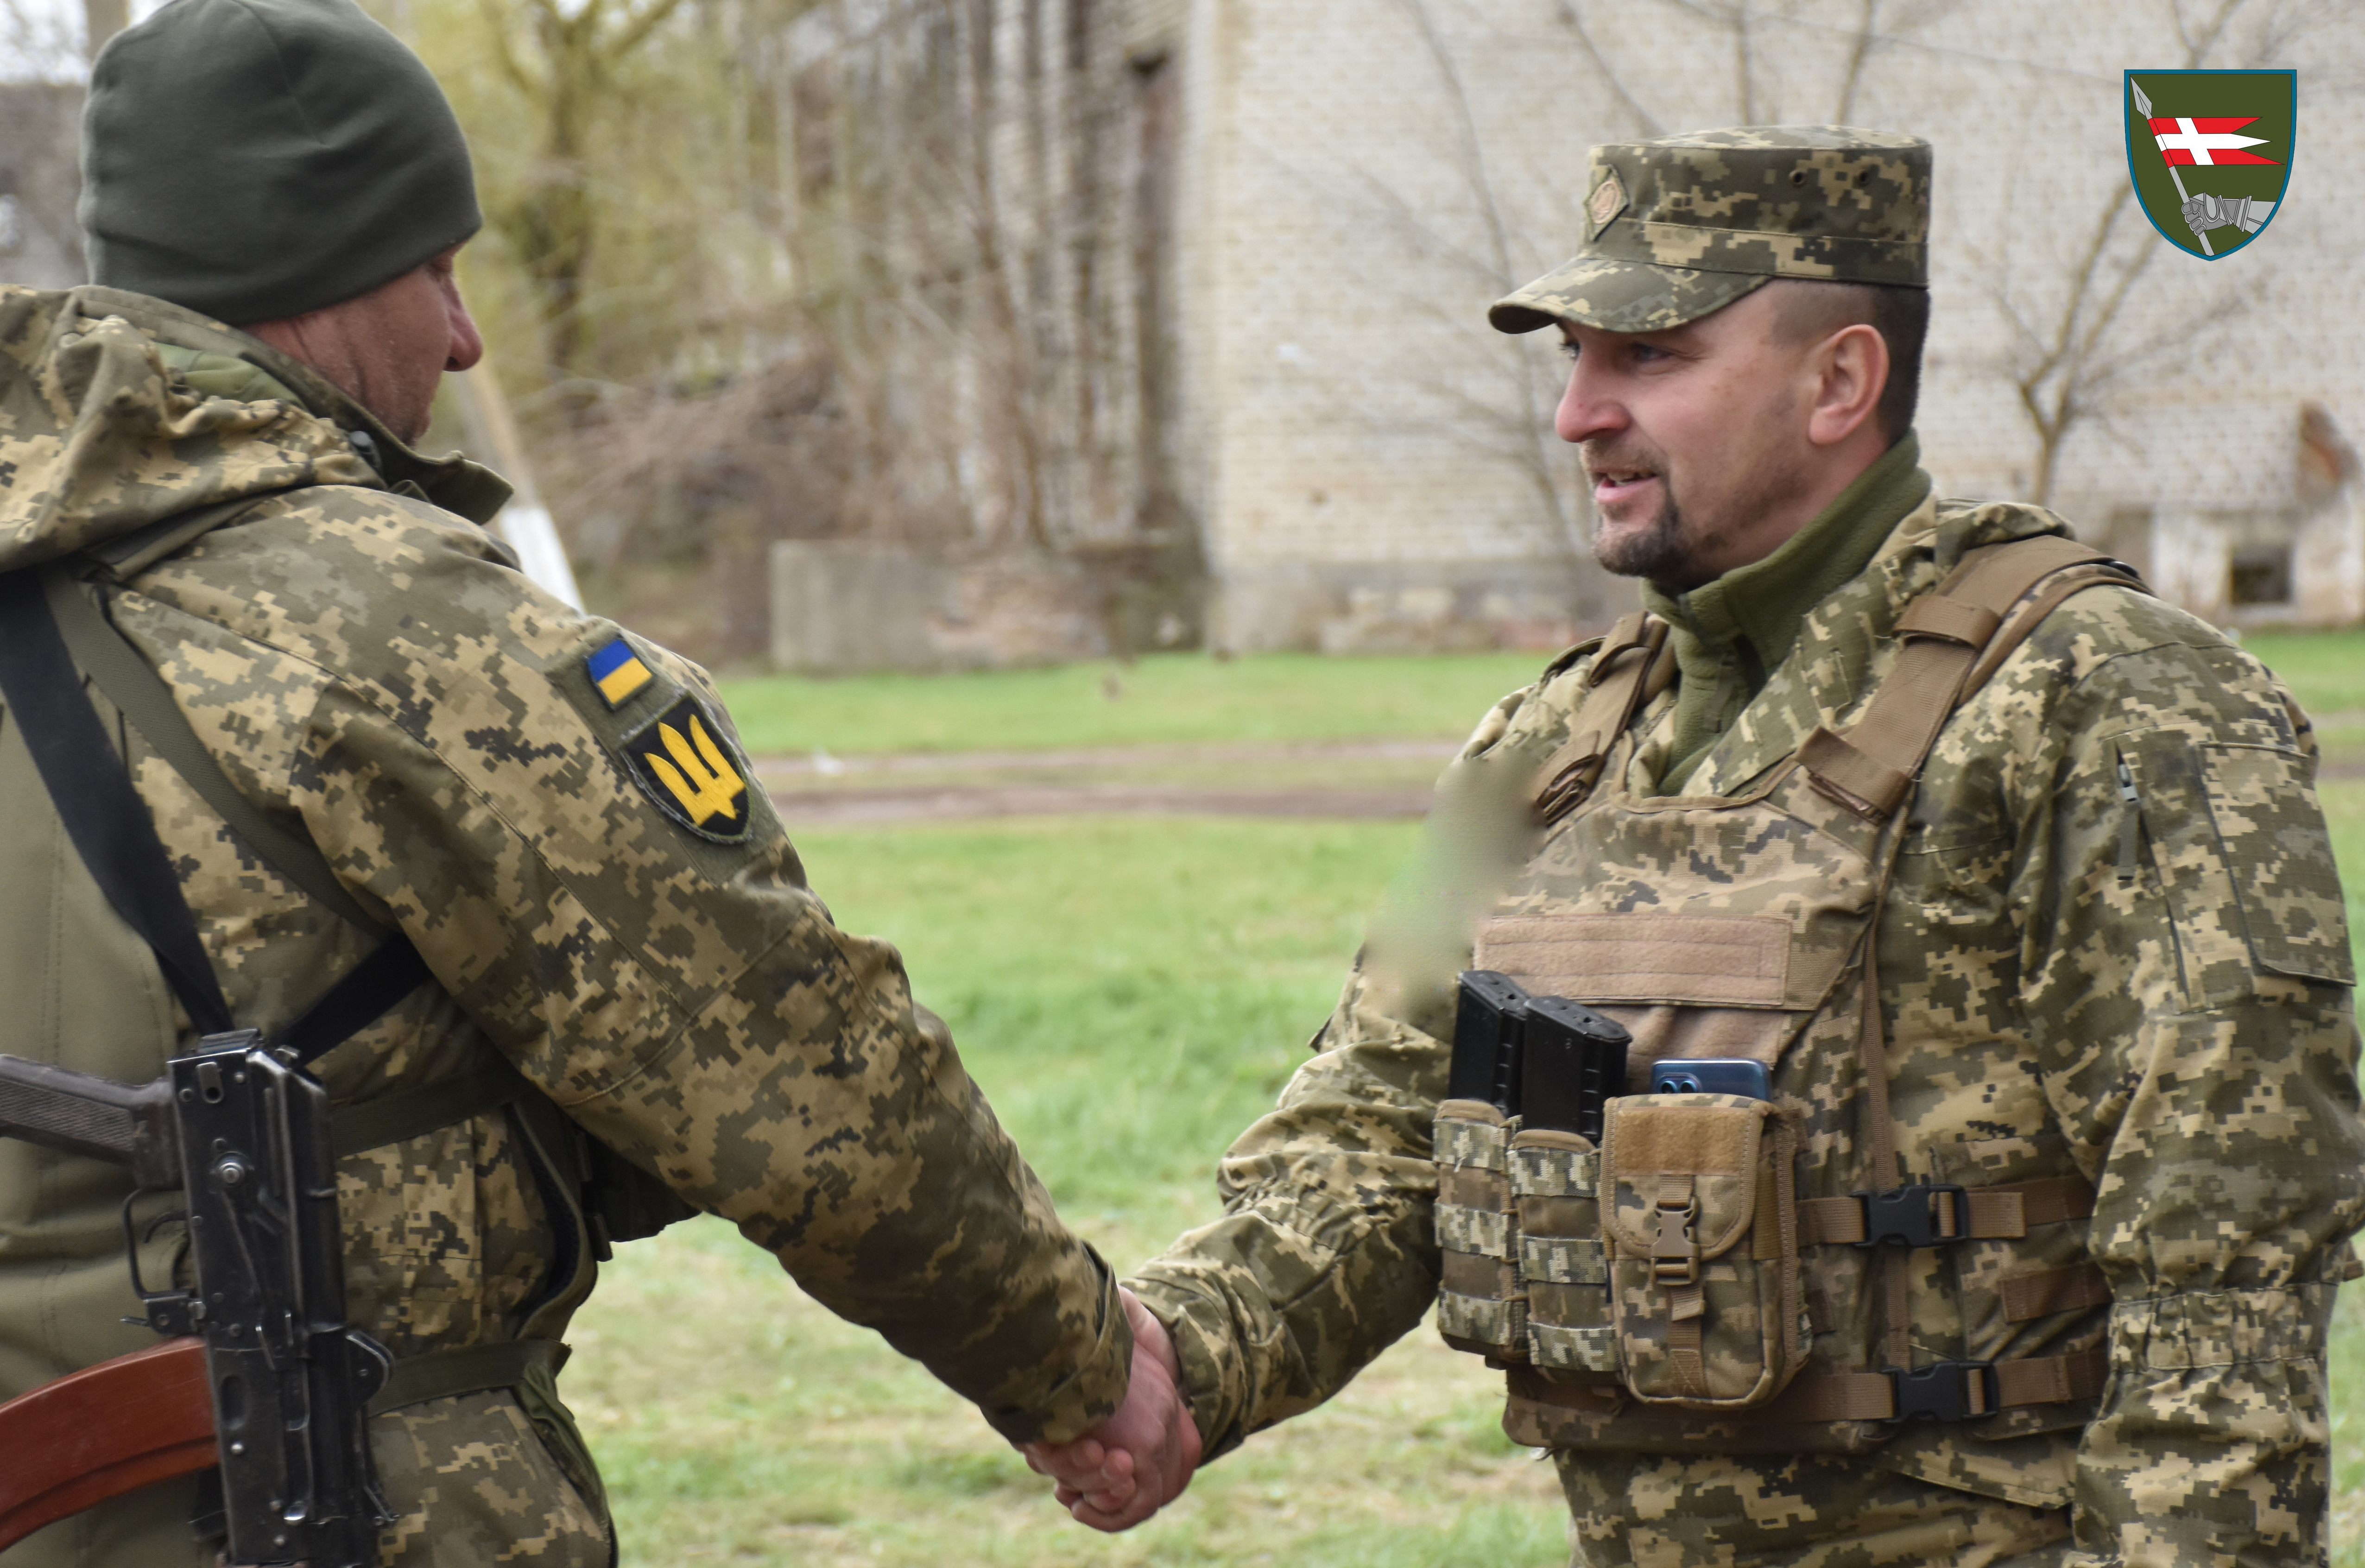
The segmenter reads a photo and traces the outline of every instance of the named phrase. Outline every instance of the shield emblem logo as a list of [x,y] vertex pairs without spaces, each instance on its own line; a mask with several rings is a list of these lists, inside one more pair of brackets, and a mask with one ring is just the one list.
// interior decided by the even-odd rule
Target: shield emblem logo
[[2191,254],[2218,260],[2248,245],[2280,209],[2290,171],[2295,130],[2296,71],[2131,71],[2124,72],[2127,151],[2135,191],[2146,215],[2164,238]]

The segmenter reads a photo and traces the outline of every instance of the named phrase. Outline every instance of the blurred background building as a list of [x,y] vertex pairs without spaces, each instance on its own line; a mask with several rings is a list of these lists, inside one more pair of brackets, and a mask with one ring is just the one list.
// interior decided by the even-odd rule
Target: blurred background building
[[[2040,499],[2146,571],[2163,593],[2226,625],[2365,620],[2365,538],[2352,434],[2365,422],[2365,362],[2347,274],[2365,236],[2365,175],[2331,109],[2365,84],[2365,15],[2346,0],[371,0],[446,81],[476,148],[490,223],[465,274],[590,602],[710,659],[832,668],[1015,662],[1193,645],[1370,651],[1560,644],[1619,614],[1632,591],[1592,566],[1581,475],[1548,427],[1564,366],[1550,342],[1493,334],[1485,306],[1574,249],[1588,144],[1733,122],[1846,122],[1923,133],[1936,147],[1935,318],[1919,429],[1945,492]],[[2214,263],[2168,246],[2131,198],[2123,131],[2124,69],[2297,67],[2302,144],[2283,207],[2251,247]],[[73,86],[23,82],[0,90],[0,274],[45,283],[72,271],[71,197],[56,194]]]

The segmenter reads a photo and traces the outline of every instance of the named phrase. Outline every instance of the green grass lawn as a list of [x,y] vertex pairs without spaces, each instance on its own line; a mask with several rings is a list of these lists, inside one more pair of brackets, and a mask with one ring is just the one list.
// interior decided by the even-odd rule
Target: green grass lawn
[[[1461,736],[1497,698],[1533,680],[1549,659],[1539,654],[1491,654],[1445,657],[1327,657],[1297,654],[1260,655],[1220,662],[1202,654],[1155,655],[1132,666],[1093,665],[945,676],[880,675],[828,679],[777,675],[726,682],[723,696],[750,751],[760,754],[1053,749],[1227,741],[1304,741],[1379,736]],[[2365,715],[2365,631],[2252,634],[2244,644],[2282,676],[2312,714]]]
[[[1499,1380],[1424,1332],[1392,1350],[1344,1396],[1209,1469],[1183,1502],[1145,1528],[1112,1540],[1073,1525],[972,1411],[914,1367],[807,1302],[721,1222],[700,1222],[622,1249],[577,1326],[566,1385],[612,1485],[628,1562],[922,1564],[1307,1564],[1321,1568],[1540,1568],[1566,1560],[1552,1475],[1499,1432]],[[1269,1104],[1331,1005],[1363,917],[1414,843],[1414,825],[1132,818],[813,835],[799,846],[843,924],[892,934],[908,958],[920,999],[947,1018],[976,1076],[1074,1225],[1122,1269],[1215,1213],[1212,1165],[1231,1137]]]
[[943,676],[877,675],[826,679],[779,675],[724,683],[724,699],[749,750],[757,754],[1068,748],[1229,741],[1289,742],[1373,736],[1465,735],[1494,700],[1534,679],[1549,660],[1543,654],[1490,654],[1444,657],[1328,658],[1278,653],[1220,661],[1204,654],[1165,654],[1129,666],[1091,665]]

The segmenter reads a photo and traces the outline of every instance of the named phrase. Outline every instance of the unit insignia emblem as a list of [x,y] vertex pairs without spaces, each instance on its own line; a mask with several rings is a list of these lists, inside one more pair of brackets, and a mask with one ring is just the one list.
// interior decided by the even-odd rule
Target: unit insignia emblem
[[672,820],[702,838],[733,844],[745,838],[751,820],[747,767],[696,698],[686,695],[655,719],[626,737],[620,747],[628,767],[645,794]]
[[2130,174],[2144,211],[2165,239],[2191,254],[2217,260],[2247,246],[2279,210],[2290,172],[2295,131],[2296,72],[2283,71],[2127,71],[2125,117]]

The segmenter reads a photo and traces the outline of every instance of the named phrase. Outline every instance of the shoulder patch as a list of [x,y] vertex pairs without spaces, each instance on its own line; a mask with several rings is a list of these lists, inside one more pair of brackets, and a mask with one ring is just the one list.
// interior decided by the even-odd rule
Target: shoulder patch
[[653,720],[624,737],[618,748],[633,779],[666,815],[698,836],[718,843],[737,843],[746,838],[751,823],[749,770],[732,745],[726,731],[709,715],[697,697],[685,694]]
[[618,708],[655,679],[652,672],[625,638],[619,635],[586,657],[583,666],[591,685],[611,710]]

